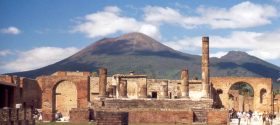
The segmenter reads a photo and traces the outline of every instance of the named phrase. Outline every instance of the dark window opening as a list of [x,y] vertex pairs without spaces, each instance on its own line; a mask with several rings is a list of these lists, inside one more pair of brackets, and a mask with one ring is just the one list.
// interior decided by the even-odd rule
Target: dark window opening
[[152,92],[152,98],[157,98],[157,92]]

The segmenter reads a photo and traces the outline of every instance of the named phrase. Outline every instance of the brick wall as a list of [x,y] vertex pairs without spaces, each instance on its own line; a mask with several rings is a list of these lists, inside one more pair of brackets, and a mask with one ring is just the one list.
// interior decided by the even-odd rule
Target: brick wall
[[70,110],[69,115],[70,113],[70,122],[76,123],[87,122],[89,121],[89,111],[88,109],[84,109],[72,108],[74,109]]
[[193,115],[192,111],[129,111],[129,123],[174,123],[172,124],[181,123],[192,123]]
[[226,110],[209,110],[208,113],[208,117],[207,115],[208,119],[208,124],[226,124],[228,120],[228,111]]

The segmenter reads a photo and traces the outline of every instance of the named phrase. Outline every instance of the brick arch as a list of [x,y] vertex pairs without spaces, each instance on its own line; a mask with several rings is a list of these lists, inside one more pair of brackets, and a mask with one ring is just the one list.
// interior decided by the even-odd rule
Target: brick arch
[[53,86],[52,93],[52,103],[53,113],[56,113],[56,111],[60,112],[65,117],[69,117],[69,111],[73,108],[77,108],[77,92],[78,92],[76,84],[72,81],[68,80],[60,80]]
[[[271,111],[271,103],[272,85],[272,79],[268,78],[249,77],[211,77],[210,80],[212,84],[214,89],[221,89],[223,90],[223,94],[220,94],[220,98],[222,102],[222,104],[225,108],[229,108],[228,93],[232,85],[240,82],[244,82],[251,86],[254,92],[254,96],[252,104],[254,111],[262,112],[265,111]],[[263,103],[260,103],[260,92],[263,88],[267,90],[267,96],[264,98]]]
[[77,108],[87,108],[88,104],[89,96],[89,77],[87,76],[58,76],[53,75],[49,76],[41,76],[36,78],[39,84],[42,89],[42,110],[43,120],[49,121],[53,121],[54,119],[55,114],[55,109],[53,105],[56,103],[54,103],[53,94],[54,90],[58,84],[59,83],[65,81],[70,81],[74,83],[72,84],[75,84],[77,91]]
[[249,85],[253,92],[253,97],[255,94],[254,95],[255,91],[254,88],[252,84],[245,81],[237,81],[239,82],[232,83],[229,88],[228,90],[231,90],[232,87],[237,84],[242,84],[243,83]]

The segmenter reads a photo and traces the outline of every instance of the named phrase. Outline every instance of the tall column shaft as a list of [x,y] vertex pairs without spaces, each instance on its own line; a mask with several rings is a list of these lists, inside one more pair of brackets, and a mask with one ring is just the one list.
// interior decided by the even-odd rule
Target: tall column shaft
[[203,37],[202,40],[202,97],[205,98],[209,98],[209,37]]
[[106,97],[106,91],[107,77],[107,69],[105,68],[100,68],[99,71],[99,97]]
[[183,69],[181,73],[181,95],[182,93],[181,98],[189,98],[189,77],[188,70],[187,69]]

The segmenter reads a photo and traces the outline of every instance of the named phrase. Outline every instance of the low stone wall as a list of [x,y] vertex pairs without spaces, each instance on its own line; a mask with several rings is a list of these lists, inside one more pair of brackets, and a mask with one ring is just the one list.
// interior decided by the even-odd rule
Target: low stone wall
[[198,107],[198,108],[202,107],[207,108],[211,108],[212,104],[212,100],[208,99],[196,101],[185,99],[160,99],[135,99],[131,100],[127,99],[128,100],[120,99],[104,99],[102,100],[96,100],[94,103],[94,109],[121,109],[119,110],[126,109],[131,110],[136,109],[134,110],[141,109],[146,109],[165,110],[189,110],[192,108]]
[[0,124],[3,125],[17,124],[30,125],[35,125],[35,121],[32,117],[32,111],[29,107],[28,109],[0,109]]
[[193,114],[192,111],[129,111],[129,123],[170,123],[174,124],[179,123],[192,123],[193,118]]
[[128,112],[111,112],[101,111],[97,111],[96,114],[96,121],[97,125],[128,125]]
[[71,109],[69,113],[70,115],[70,122],[77,123],[88,122],[89,120],[89,118],[90,114],[89,109],[84,109],[75,108]]
[[213,124],[227,124],[228,120],[228,111],[226,110],[216,110],[212,109],[208,111],[208,117],[207,115],[208,119],[208,123]]

